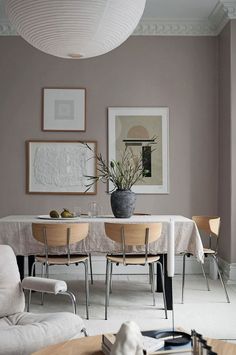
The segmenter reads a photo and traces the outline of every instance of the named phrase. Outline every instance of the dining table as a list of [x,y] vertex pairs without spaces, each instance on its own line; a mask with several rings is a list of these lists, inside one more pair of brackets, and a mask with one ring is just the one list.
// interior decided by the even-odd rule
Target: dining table
[[[106,237],[105,230],[105,222],[114,223],[162,223],[162,230],[161,235],[158,240],[149,244],[149,253],[160,254],[163,264],[166,265],[165,270],[165,284],[167,303],[167,308],[171,310],[173,305],[172,290],[172,278],[174,275],[174,254],[189,253],[195,256],[199,262],[204,262],[204,255],[202,241],[197,226],[193,220],[183,216],[177,215],[134,215],[129,218],[116,218],[112,216],[100,216],[92,217],[87,215],[71,218],[52,218],[48,215],[11,215],[0,218],[0,244],[6,244],[12,247],[18,259],[19,267],[22,275],[24,271],[22,271],[24,263],[22,260],[25,256],[32,257],[35,255],[44,253],[44,245],[37,241],[32,234],[32,223],[89,223],[89,229],[88,236],[82,241],[71,246],[71,253],[90,253],[93,255],[105,255],[108,253],[117,253],[121,252],[121,245]],[[49,249],[51,254],[62,254],[66,252],[65,247]],[[132,247],[131,253],[139,253],[143,251],[142,247]],[[162,291],[159,286],[158,291]],[[160,285],[160,281],[156,284]]]

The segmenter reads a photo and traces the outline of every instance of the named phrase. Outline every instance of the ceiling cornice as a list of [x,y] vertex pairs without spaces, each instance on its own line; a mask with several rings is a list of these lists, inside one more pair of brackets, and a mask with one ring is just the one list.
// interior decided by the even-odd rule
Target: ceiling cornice
[[220,0],[215,7],[212,12],[207,18],[202,20],[192,19],[187,20],[159,19],[155,18],[151,19],[144,18],[139,24],[133,34],[136,35],[146,35],[150,36],[155,35],[163,36],[167,35],[174,36],[217,36],[221,31],[229,20],[236,19],[236,0],[230,1]]
[[[232,1],[220,0],[207,19],[199,20],[195,19],[181,20],[151,18],[143,18],[140,22],[133,34],[137,36],[185,36],[215,36],[219,34],[229,20],[236,19],[236,0]],[[6,18],[0,18],[0,35],[2,36],[17,35],[17,33]],[[1,9],[4,5],[3,0],[0,0],[0,13],[4,13]]]
[[184,20],[162,19],[153,19],[143,19],[139,24],[133,34],[134,35],[143,36],[141,35],[154,36],[215,36],[215,29],[213,25],[207,20]]

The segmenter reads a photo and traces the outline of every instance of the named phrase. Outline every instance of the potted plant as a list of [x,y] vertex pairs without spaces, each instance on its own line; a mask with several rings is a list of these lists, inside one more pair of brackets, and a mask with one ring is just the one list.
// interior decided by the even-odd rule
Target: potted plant
[[141,180],[147,175],[148,171],[143,168],[143,160],[145,157],[143,158],[142,154],[137,155],[133,153],[132,149],[128,147],[123,151],[119,160],[112,160],[108,162],[105,161],[101,154],[96,155],[97,165],[97,176],[85,176],[92,182],[87,185],[87,192],[94,183],[101,181],[105,183],[111,182],[113,186],[111,197],[111,205],[112,211],[115,217],[120,218],[129,218],[133,214],[135,207],[136,195],[131,189],[134,184]]

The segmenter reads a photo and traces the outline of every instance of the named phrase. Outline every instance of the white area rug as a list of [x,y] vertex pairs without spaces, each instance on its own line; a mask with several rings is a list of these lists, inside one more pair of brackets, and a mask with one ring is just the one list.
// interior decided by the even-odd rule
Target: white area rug
[[[166,328],[170,328],[172,324],[172,312],[168,310],[168,319],[164,319],[163,303],[162,294],[156,294],[156,307],[152,307],[152,296],[148,282],[148,277],[141,275],[115,275],[113,278],[113,289],[110,299],[110,305],[108,311],[108,320],[104,320],[105,283],[103,277],[94,275],[94,284],[90,286],[90,306],[89,308],[90,316],[89,320],[84,319],[89,335],[99,334],[107,332],[116,332],[124,321],[131,320],[135,321],[142,330]],[[209,280],[211,291],[208,292],[202,275],[190,275],[186,277],[185,296],[185,303],[181,305],[181,277],[177,275],[174,279],[174,305],[175,325],[180,326],[187,331],[194,329],[208,337],[223,339],[236,339],[236,286],[227,286],[231,303],[226,303],[225,295],[219,280]],[[71,311],[72,309],[68,298],[59,295],[57,296],[49,295],[45,296],[45,302],[44,306],[40,306],[40,294],[33,294],[30,312],[42,312]],[[71,280],[69,274],[60,276],[61,279],[67,279],[68,288],[76,294],[78,306],[78,314],[85,319],[85,308],[84,281],[75,279]]]

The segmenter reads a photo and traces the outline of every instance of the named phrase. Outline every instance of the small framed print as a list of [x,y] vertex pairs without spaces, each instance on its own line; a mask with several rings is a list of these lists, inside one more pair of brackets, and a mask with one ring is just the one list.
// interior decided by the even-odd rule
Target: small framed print
[[52,88],[43,88],[43,118],[42,131],[86,131],[86,92],[85,88],[70,88],[66,89]]

